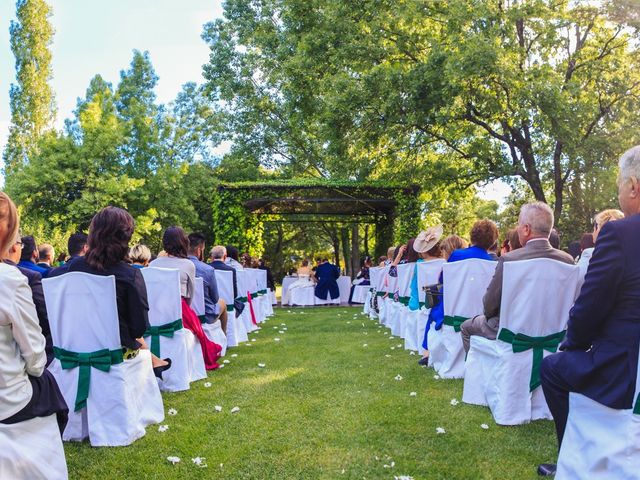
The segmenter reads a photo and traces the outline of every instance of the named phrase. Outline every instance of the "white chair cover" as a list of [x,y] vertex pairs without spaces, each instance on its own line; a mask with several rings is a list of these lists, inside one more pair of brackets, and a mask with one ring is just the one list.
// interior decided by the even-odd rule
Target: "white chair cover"
[[[487,260],[475,259],[468,259],[457,262],[443,264],[443,276],[444,294],[443,299],[445,316],[470,318],[483,312],[482,299],[495,271],[496,262]],[[442,328],[429,337],[430,361],[437,373],[443,378],[462,378],[464,374],[465,354],[460,333],[455,331],[454,327],[443,324]]]
[[355,285],[353,294],[352,299],[352,303],[361,304],[366,304],[368,293],[369,295],[370,285]]
[[640,479],[640,360],[636,379],[635,402],[633,409],[618,410],[607,407],[583,395],[573,392],[569,394],[569,412],[567,424],[558,460],[556,479],[561,480],[586,479],[600,480],[617,479]]
[[227,331],[227,347],[235,347],[240,343],[248,341],[248,335],[242,319],[238,318],[234,309],[234,298],[233,271],[216,270],[216,278],[220,297],[224,300],[228,308]]
[[[391,308],[388,325],[391,329],[392,334],[400,337],[404,337],[406,324],[406,320],[409,310],[407,305],[410,297],[410,286],[416,264],[414,263],[399,264],[397,268],[398,275],[395,292],[392,299]],[[396,295],[397,293],[398,301],[396,301]]]
[[[171,368],[163,372],[163,378],[158,380],[161,390],[175,392],[189,389],[190,382],[206,378],[206,373],[203,355],[199,341],[191,331],[186,328],[182,328],[174,332],[173,337],[159,336],[160,352],[160,358],[171,358],[172,362]],[[180,270],[150,267],[141,270],[145,280],[149,304],[149,322],[152,327],[166,325],[182,318],[182,310],[180,288]],[[151,348],[152,336],[145,336],[145,340]]]
[[[412,350],[423,351],[422,344],[430,309],[421,306],[420,310],[407,312],[404,337],[405,339],[405,349]],[[423,305],[425,300],[425,292],[421,289],[425,286],[433,285],[437,284],[445,259],[437,259],[418,263],[418,291],[420,304]]]
[[253,279],[249,272],[246,270],[236,270],[236,276],[238,285],[237,288],[238,295],[242,300],[245,305],[245,307],[242,313],[239,317],[242,321],[247,334],[258,329],[257,325],[254,324],[252,320],[250,306],[248,300],[248,296],[253,288],[255,290]]
[[266,272],[258,269],[245,268],[244,272],[246,277],[248,291],[251,295],[252,304],[257,323],[260,324],[266,319],[266,315],[264,313],[262,296],[258,293],[260,289],[259,285],[263,272],[265,275],[265,289],[266,287]]
[[5,479],[43,480],[54,479],[67,480],[68,474],[64,451],[55,414],[45,417],[38,417],[15,424],[0,424],[0,478]]
[[[499,333],[496,341],[473,336],[467,362],[463,400],[468,403],[488,404],[497,423],[503,425],[516,425],[543,418],[552,419],[540,386],[530,392],[530,382],[539,382],[539,377],[532,378],[534,350],[530,349],[514,354],[512,344],[500,339],[506,333],[521,334],[530,337],[544,337],[561,332],[565,329],[570,309],[579,293],[580,282],[579,267],[549,259],[542,258],[504,263]],[[551,354],[546,349],[542,355]]]
[[393,300],[393,296],[396,290],[397,282],[397,277],[391,276],[389,274],[390,267],[386,266],[384,272],[384,279],[383,279],[380,291],[384,293],[387,296],[379,297],[378,301],[380,310],[379,317],[379,322],[388,327],[390,322],[391,306]]
[[202,277],[196,277],[195,294],[191,305],[194,311],[201,321],[203,331],[209,340],[221,346],[221,356],[226,355],[227,343],[227,339],[222,329],[220,320],[217,320],[213,323],[206,323],[205,314],[204,285]]
[[347,304],[349,299],[352,284],[352,280],[350,276],[343,275],[338,278],[337,282],[339,289],[340,295],[339,302],[330,302],[333,303]]
[[378,318],[378,311],[372,307],[378,303],[377,299],[374,300],[374,296],[376,296],[376,293],[381,286],[384,279],[384,267],[371,267],[370,270],[370,284],[371,282],[370,295],[368,296],[369,302],[369,307],[365,306],[365,313],[368,307],[369,317],[373,319]]
[[[144,435],[146,425],[161,422],[164,418],[164,410],[161,396],[153,371],[149,350],[140,350],[137,357],[111,366],[108,373],[91,367],[89,393],[85,407],[75,413],[74,408],[76,401],[80,368],[63,369],[57,357],[48,367],[55,378],[69,408],[69,420],[62,439],[80,441],[88,437],[92,446],[127,446]],[[71,272],[61,276],[42,280],[53,342],[55,346],[71,352],[88,353],[106,349],[111,350],[121,350],[115,281],[114,276],[99,276],[78,272]]]

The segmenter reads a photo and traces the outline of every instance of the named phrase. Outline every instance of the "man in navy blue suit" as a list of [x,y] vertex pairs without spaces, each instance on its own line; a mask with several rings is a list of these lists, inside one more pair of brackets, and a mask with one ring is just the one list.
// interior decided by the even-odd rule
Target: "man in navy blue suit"
[[323,259],[321,263],[317,267],[315,274],[317,280],[317,284],[315,288],[315,296],[323,300],[327,299],[327,295],[328,293],[332,299],[340,298],[339,286],[338,288],[337,280],[340,276],[340,271],[336,266],[328,262],[328,259]]
[[[633,403],[640,342],[640,257],[638,250],[640,239],[640,146],[636,146],[622,155],[619,162],[618,193],[620,206],[625,215],[624,219],[605,224],[598,237],[581,292],[570,313],[565,340],[560,347],[561,352],[545,357],[541,367],[541,381],[546,400],[554,418],[559,446],[562,441],[568,416],[569,392],[577,392],[611,408],[618,409],[630,409]],[[544,464],[539,466],[538,473],[542,475],[555,474],[555,465]]]

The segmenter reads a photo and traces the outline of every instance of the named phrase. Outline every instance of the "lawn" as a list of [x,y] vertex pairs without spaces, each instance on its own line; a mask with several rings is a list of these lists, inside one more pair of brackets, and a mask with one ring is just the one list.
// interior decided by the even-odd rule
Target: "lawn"
[[[250,336],[250,342],[228,350],[224,369],[209,373],[209,379],[192,384],[191,391],[163,395],[166,410],[177,409],[177,415],[167,415],[164,424],[170,428],[160,433],[157,426],[148,427],[146,436],[129,447],[93,448],[87,444],[65,443],[70,479],[134,478],[299,479],[391,479],[405,475],[418,479],[534,479],[536,464],[555,460],[555,440],[552,422],[544,421],[517,427],[499,427],[494,423],[488,409],[450,402],[461,398],[463,381],[434,379],[434,370],[418,367],[417,358],[402,348],[402,341],[354,308],[319,307],[312,309],[276,309],[276,315]],[[207,468],[197,467],[191,460],[196,457],[204,458]],[[175,465],[167,461],[169,455],[182,459]],[[443,427],[447,433],[436,434],[436,427]],[[240,407],[239,413],[231,413],[232,407]]]

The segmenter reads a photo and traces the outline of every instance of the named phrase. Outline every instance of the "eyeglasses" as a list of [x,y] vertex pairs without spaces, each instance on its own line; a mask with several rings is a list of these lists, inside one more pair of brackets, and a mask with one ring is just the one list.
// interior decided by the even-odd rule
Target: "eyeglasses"
[[24,245],[22,241],[16,241],[15,244],[20,246],[21,250],[24,246]]

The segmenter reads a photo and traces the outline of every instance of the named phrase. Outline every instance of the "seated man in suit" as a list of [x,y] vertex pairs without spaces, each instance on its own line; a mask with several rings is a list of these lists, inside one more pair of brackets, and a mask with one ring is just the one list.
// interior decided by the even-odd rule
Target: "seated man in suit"
[[338,288],[337,280],[340,276],[340,270],[334,265],[330,263],[325,257],[316,268],[315,275],[317,282],[315,289],[315,297],[325,300],[329,294],[332,300],[340,297],[339,286]]
[[47,243],[43,243],[38,246],[38,255],[39,259],[37,265],[47,270],[47,272],[52,268],[55,260],[55,251],[53,246]]
[[[236,268],[235,268],[227,263],[227,249],[223,246],[219,245],[213,247],[210,252],[211,262],[208,264],[216,270],[231,271],[233,276],[233,291],[234,299],[238,298],[237,283],[237,277]],[[244,303],[239,301],[234,301],[234,307],[236,311],[236,315],[241,315],[244,309]]]
[[503,275],[503,262],[541,258],[548,258],[570,264],[574,264],[573,260],[570,255],[551,246],[549,242],[549,238],[554,222],[553,212],[549,206],[541,201],[523,205],[520,212],[517,230],[519,241],[523,247],[507,253],[499,258],[494,275],[483,298],[484,315],[478,315],[462,323],[461,327],[462,339],[465,352],[469,352],[471,335],[478,335],[495,341],[498,332]]
[[[636,146],[622,155],[619,162],[618,195],[620,206],[625,215],[624,219],[606,223],[600,231],[579,296],[570,312],[565,339],[560,346],[560,352],[547,356],[542,362],[540,374],[543,391],[556,425],[558,444],[562,442],[567,420],[569,405],[569,392],[577,392],[612,409],[630,409],[633,405],[640,339],[640,257],[637,252],[640,238],[640,146]],[[542,464],[537,472],[542,475],[552,475],[555,471],[555,464]]]
[[70,236],[67,243],[69,258],[64,264],[54,269],[56,275],[60,275],[67,272],[71,263],[78,257],[83,257],[87,252],[88,248],[87,241],[88,237],[86,233],[78,232]]

